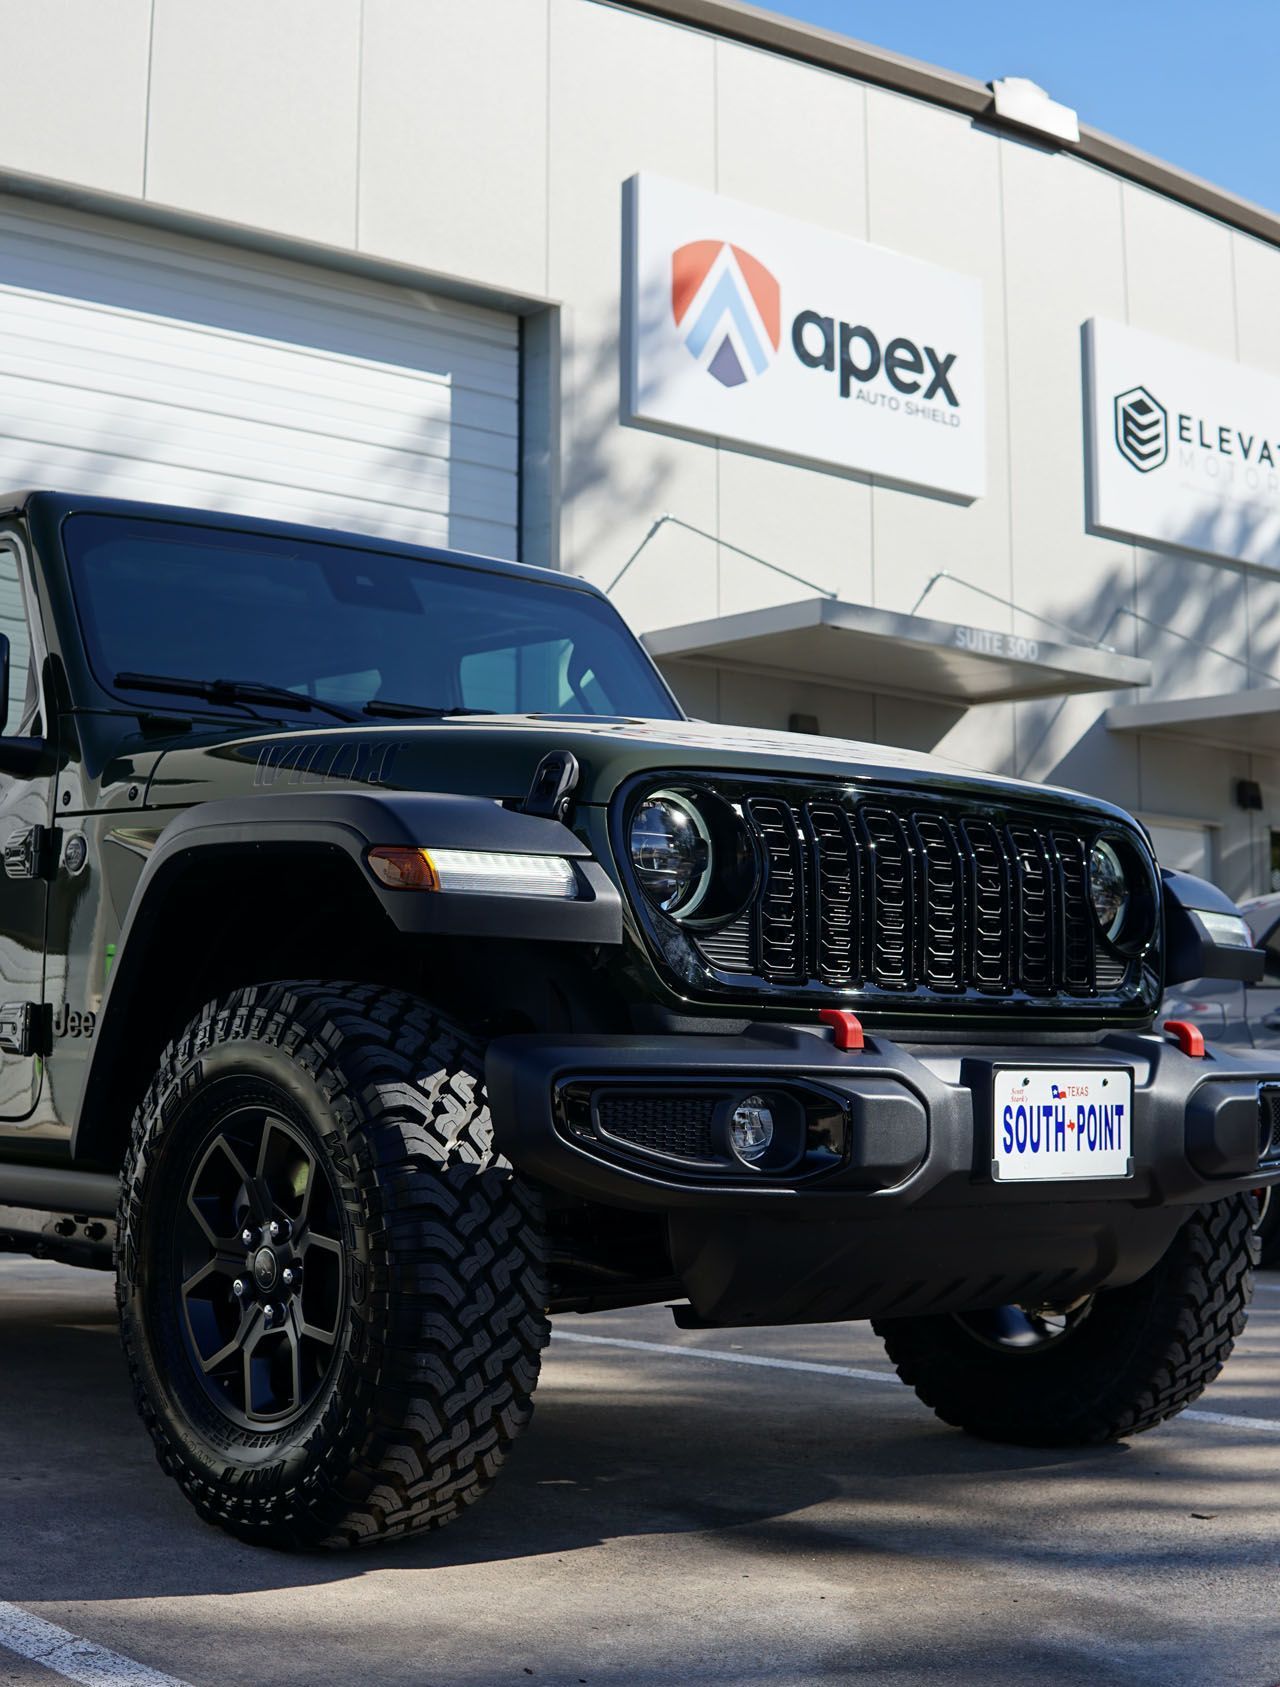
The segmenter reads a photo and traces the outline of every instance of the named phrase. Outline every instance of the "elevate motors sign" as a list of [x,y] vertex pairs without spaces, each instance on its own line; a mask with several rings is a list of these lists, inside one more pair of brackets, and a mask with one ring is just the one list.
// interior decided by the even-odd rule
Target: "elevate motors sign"
[[645,174],[626,183],[624,406],[625,420],[928,490],[969,502],[985,492],[985,424],[982,295],[978,280],[726,198]]
[[1085,323],[1089,471],[1089,525],[1098,532],[1157,545],[1187,549],[1230,560],[1280,568],[1280,379],[1103,319]]

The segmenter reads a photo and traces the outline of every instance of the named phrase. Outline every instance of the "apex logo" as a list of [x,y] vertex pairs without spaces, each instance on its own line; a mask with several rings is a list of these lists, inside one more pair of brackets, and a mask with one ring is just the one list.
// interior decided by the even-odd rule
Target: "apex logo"
[[1137,386],[1117,395],[1114,402],[1116,444],[1122,455],[1139,473],[1147,473],[1159,467],[1167,460],[1169,441],[1168,415],[1165,409],[1145,387]]
[[733,388],[765,372],[780,344],[780,286],[769,270],[743,248],[721,240],[699,240],[680,246],[672,255],[672,312],[689,353],[722,385]]

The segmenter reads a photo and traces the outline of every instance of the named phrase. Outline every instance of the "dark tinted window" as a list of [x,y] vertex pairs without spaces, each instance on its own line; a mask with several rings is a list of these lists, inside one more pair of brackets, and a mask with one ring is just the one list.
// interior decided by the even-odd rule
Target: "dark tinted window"
[[678,718],[677,710],[633,636],[610,605],[586,591],[386,552],[87,513],[67,520],[64,531],[79,616],[95,676],[109,689],[122,672],[264,682],[357,710],[372,700],[480,710]]

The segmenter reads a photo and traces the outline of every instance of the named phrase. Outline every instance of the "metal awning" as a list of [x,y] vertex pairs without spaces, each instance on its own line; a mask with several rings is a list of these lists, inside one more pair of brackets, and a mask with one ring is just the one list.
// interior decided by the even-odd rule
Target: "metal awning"
[[767,608],[651,631],[643,636],[647,648],[657,662],[678,660],[778,674],[847,689],[917,696],[962,707],[985,702],[1021,700],[1149,685],[1152,676],[1148,662],[1095,647],[1066,645],[981,627],[952,623],[815,596]]
[[1280,688],[1273,687],[1175,700],[1113,705],[1106,714],[1107,729],[1119,732],[1156,732],[1212,745],[1270,754],[1280,753]]

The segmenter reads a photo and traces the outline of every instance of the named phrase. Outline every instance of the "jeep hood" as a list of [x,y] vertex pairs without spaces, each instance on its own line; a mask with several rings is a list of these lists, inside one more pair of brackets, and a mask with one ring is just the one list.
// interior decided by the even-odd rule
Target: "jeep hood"
[[[880,745],[703,722],[605,717],[515,715],[464,717],[301,730],[263,729],[231,737],[207,732],[162,752],[152,768],[146,798],[148,807],[171,807],[263,790],[370,788],[447,792],[517,800],[526,793],[538,763],[552,749],[570,750],[581,766],[579,803],[606,804],[620,784],[638,773],[694,770],[789,775],[816,779],[963,786],[991,793],[1028,793],[1025,782],[964,768],[939,757]],[[1052,792],[1070,801],[1074,793]]]

